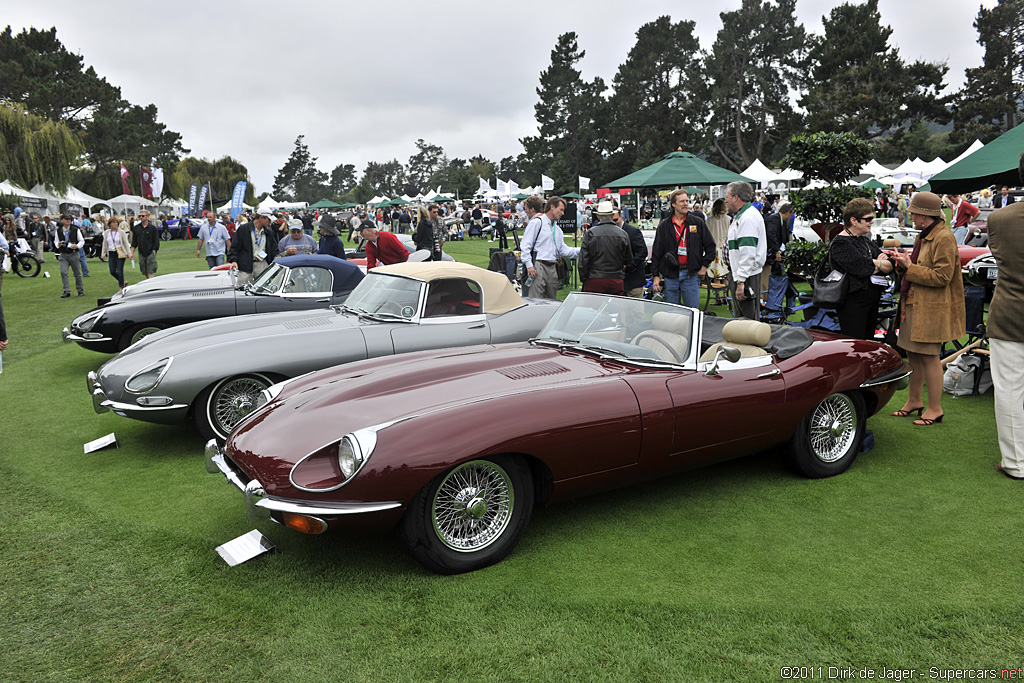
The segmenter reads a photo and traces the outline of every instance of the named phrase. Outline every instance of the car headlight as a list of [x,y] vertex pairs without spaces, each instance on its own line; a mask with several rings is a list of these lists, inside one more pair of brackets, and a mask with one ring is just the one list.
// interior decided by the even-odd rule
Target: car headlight
[[128,380],[125,385],[126,390],[133,393],[143,393],[151,390],[157,386],[167,371],[172,361],[172,357],[168,357],[150,365],[131,376]]
[[358,430],[324,446],[304,457],[293,467],[289,475],[289,479],[292,485],[301,490],[311,492],[326,492],[339,489],[353,479],[367,462],[376,445],[377,440],[376,431],[394,423],[390,422],[370,428]]
[[105,311],[102,308],[85,314],[76,319],[73,323],[74,327],[83,332],[89,332],[102,317]]
[[340,442],[338,448],[338,460],[340,468],[346,479],[350,478],[359,468],[363,461],[363,456],[357,444],[355,444],[350,436],[346,436]]

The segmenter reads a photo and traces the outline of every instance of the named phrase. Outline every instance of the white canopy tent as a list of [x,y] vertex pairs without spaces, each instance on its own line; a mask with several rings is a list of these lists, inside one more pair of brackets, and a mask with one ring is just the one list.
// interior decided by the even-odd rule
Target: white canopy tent
[[741,175],[752,179],[763,185],[780,181],[782,179],[779,174],[766,167],[759,159],[756,159],[746,170],[742,171]]
[[[222,213],[229,212],[231,207],[231,201],[229,201],[221,206],[216,208],[217,213]],[[242,206],[243,210],[248,211],[253,209],[253,207],[243,202]]]
[[867,175],[877,178],[881,176],[888,176],[892,171],[873,159],[861,167],[859,175]]
[[106,207],[111,207],[110,201],[91,196],[74,187],[69,187],[66,192],[58,193],[54,190],[41,184],[37,184],[30,192],[46,200],[47,204],[46,212],[50,214],[60,213],[60,204],[75,204],[81,206],[86,213],[91,213],[93,206],[102,205]]
[[27,197],[37,199],[46,199],[45,197],[41,196],[14,184],[9,180],[0,181],[0,194],[13,195],[21,197]]
[[952,166],[985,146],[979,139],[976,139],[966,150],[950,162],[948,166]]
[[129,215],[137,215],[143,208],[154,212],[158,209],[159,203],[151,199],[128,194],[123,194],[103,202],[113,209],[115,213]]

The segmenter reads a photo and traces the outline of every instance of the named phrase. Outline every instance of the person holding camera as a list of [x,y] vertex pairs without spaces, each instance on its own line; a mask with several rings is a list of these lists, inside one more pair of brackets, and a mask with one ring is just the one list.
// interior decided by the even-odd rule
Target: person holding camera
[[874,217],[874,205],[869,199],[855,198],[846,205],[843,212],[844,230],[833,239],[829,249],[831,265],[834,269],[846,274],[849,282],[849,288],[845,299],[837,310],[841,333],[852,338],[873,339],[881,296],[888,284],[885,275],[893,271],[893,264],[869,237]]
[[79,253],[84,245],[84,238],[81,229],[72,222],[72,216],[64,213],[61,217],[61,224],[54,233],[51,248],[57,255],[61,275],[63,290],[61,298],[70,298],[70,290],[68,272],[69,268],[73,271],[76,284],[77,296],[84,297],[84,289],[80,257]]

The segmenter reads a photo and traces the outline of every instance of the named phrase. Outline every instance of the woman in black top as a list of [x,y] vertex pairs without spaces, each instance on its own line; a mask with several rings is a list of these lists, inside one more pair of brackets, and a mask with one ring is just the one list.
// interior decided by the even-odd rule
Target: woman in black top
[[418,220],[414,240],[417,250],[428,250],[432,256],[427,260],[442,261],[442,251],[443,237],[441,233],[440,222],[438,215],[439,210],[436,205],[432,204],[426,208],[422,206],[418,207]]
[[849,287],[846,298],[837,310],[842,334],[853,338],[870,339],[874,337],[880,299],[886,285],[882,284],[882,275],[892,272],[893,264],[881,255],[881,250],[869,237],[874,215],[874,208],[870,199],[858,198],[850,201],[844,209],[843,216],[845,229],[834,238],[830,246],[830,260],[833,268],[848,275]]

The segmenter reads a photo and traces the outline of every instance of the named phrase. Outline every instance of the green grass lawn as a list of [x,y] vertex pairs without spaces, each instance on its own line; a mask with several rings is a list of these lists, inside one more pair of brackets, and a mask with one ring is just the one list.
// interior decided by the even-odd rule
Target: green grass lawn
[[[3,278],[3,298],[11,340],[0,377],[0,681],[477,681],[778,681],[782,667],[834,667],[915,669],[930,680],[929,669],[1017,668],[1023,658],[1022,601],[1015,588],[1022,579],[1021,484],[1000,476],[991,396],[943,400],[946,421],[932,428],[913,427],[910,419],[871,418],[877,445],[841,477],[811,481],[787,472],[777,452],[767,452],[656,482],[538,509],[520,545],[504,562],[482,571],[448,578],[430,574],[405,555],[394,535],[307,537],[268,523],[260,526],[279,551],[230,569],[213,548],[251,529],[238,491],[203,470],[202,440],[190,429],[150,425],[92,411],[84,377],[109,357],[60,342],[59,329],[117,287],[102,263],[91,259],[86,299],[60,299],[59,272],[50,256],[50,279]],[[201,268],[192,243],[174,241],[160,248],[160,273]],[[488,243],[474,241],[446,245],[457,259],[485,266]],[[121,448],[83,455],[82,443],[115,431]],[[723,423],[692,428],[729,430],[723,407]],[[899,407],[906,395],[899,392],[888,410]]]

